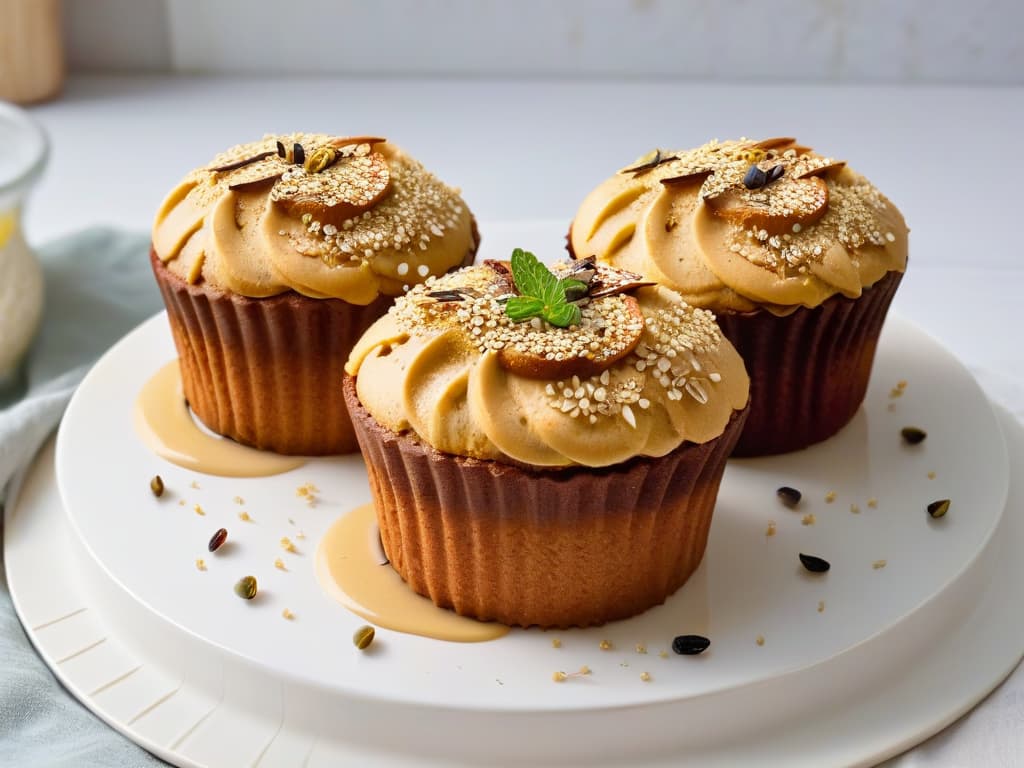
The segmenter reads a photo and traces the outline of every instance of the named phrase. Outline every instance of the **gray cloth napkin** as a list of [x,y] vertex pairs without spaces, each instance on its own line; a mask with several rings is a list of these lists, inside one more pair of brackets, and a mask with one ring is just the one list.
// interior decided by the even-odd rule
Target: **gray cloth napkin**
[[[94,360],[129,330],[162,307],[147,257],[148,236],[95,228],[60,240],[41,249],[46,289],[46,308],[42,327],[25,362],[21,380],[0,397],[0,500],[15,474],[25,468],[60,419],[69,398]],[[13,610],[4,569],[0,570],[0,766],[70,768],[126,768],[165,765],[96,718],[65,692],[33,650]]]

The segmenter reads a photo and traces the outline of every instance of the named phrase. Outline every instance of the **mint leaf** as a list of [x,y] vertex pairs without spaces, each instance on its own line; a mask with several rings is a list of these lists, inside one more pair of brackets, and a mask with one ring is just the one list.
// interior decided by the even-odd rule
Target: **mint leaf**
[[546,307],[543,316],[545,320],[553,325],[564,328],[579,324],[581,317],[581,311],[577,305],[570,303],[563,303],[552,307]]
[[542,317],[550,323],[563,328],[580,322],[581,314],[579,307],[568,301],[567,291],[582,294],[576,298],[584,296],[588,286],[584,282],[570,278],[559,278],[553,273],[531,253],[518,248],[513,251],[511,258],[511,270],[514,283],[521,296],[510,298],[506,305],[506,313],[515,323],[538,316]]
[[520,322],[542,314],[545,307],[543,301],[537,298],[526,296],[516,296],[509,299],[505,306],[505,313],[515,322]]

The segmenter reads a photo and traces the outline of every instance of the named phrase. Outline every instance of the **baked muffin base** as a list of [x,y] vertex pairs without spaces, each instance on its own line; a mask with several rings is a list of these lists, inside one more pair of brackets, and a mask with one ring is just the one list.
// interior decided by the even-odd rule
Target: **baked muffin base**
[[702,560],[725,462],[743,426],[747,411],[735,412],[721,437],[701,445],[685,444],[662,458],[639,457],[614,467],[538,470],[441,453],[409,434],[398,434],[378,424],[358,401],[353,377],[345,376],[344,394],[367,467],[383,545],[393,567],[412,589],[458,614],[513,625],[551,627],[589,626],[631,616],[661,603],[685,582]]
[[353,452],[358,448],[340,392],[345,362],[356,341],[375,320],[387,311],[393,300],[383,295],[367,306],[358,306],[336,299],[312,299],[291,291],[267,298],[254,299],[200,285],[191,285],[170,271],[151,250],[150,260],[168,312],[172,333],[179,356],[184,393],[193,412],[210,430],[255,448],[293,455],[323,455]]
[[864,399],[883,322],[904,273],[890,272],[855,300],[836,294],[814,309],[802,308],[782,318],[763,310],[744,314],[724,312],[716,314],[723,333],[740,353],[751,379],[751,412],[733,454],[738,457],[751,457],[784,453],[801,449],[831,437],[851,420]]

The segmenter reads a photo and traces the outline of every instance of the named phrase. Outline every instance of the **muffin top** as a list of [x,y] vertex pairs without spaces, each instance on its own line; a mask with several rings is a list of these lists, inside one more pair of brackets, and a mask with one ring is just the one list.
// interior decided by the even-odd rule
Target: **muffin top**
[[437,278],[431,278],[405,295],[357,342],[345,370],[355,377],[358,398],[376,422],[396,432],[412,431],[424,442],[444,453],[536,467],[609,466],[640,455],[663,456],[686,441],[702,443],[721,435],[735,410],[746,407],[750,382],[738,353],[722,335],[711,312],[689,306],[675,291],[643,282],[639,275],[582,260],[547,268],[532,255],[516,249],[510,262],[489,261]]
[[890,271],[905,271],[908,229],[897,208],[862,176],[847,167],[844,161],[822,156],[788,137],[762,140],[712,141],[694,150],[655,152],[603,182],[585,198],[572,224],[571,245],[576,257],[592,256],[676,289],[689,303],[718,311],[749,312],[762,308],[782,316],[801,306],[814,308],[836,293],[855,298]]
[[205,166],[191,172],[164,200],[155,219],[152,235],[153,250],[172,272],[187,281],[255,298],[270,296],[292,290],[313,298],[339,298],[354,304],[367,305],[381,294],[398,295],[408,286],[461,265],[476,251],[473,217],[456,190],[445,185],[399,148],[378,137],[336,137],[320,134],[275,135],[227,150]]

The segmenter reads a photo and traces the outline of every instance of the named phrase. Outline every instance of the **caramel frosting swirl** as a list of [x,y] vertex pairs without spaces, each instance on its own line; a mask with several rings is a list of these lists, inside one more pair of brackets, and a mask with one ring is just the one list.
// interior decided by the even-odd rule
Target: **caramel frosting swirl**
[[477,248],[472,215],[456,190],[445,185],[400,149],[378,137],[336,137],[320,134],[290,134],[237,146],[217,156],[210,164],[191,172],[165,199],[156,216],[152,234],[153,249],[171,271],[183,279],[254,298],[272,296],[291,290],[313,298],[338,298],[357,305],[369,304],[381,294],[400,295],[405,288],[461,265]]
[[[505,312],[508,284],[494,267],[480,264],[416,286],[369,329],[353,350],[345,371],[356,377],[358,399],[378,423],[396,432],[409,432],[441,452],[534,467],[607,466],[638,456],[663,456],[687,441],[699,444],[720,436],[733,413],[747,404],[749,381],[739,354],[721,334],[711,312],[688,306],[675,291],[662,287],[639,287],[630,292],[580,300],[580,324],[558,329],[538,318],[514,324]],[[599,367],[586,375],[568,374],[577,358]],[[523,357],[535,356],[536,365],[521,367]],[[605,343],[614,349],[602,355]]]
[[889,272],[906,270],[908,229],[898,209],[872,185],[843,162],[822,156],[788,138],[712,142],[693,150],[657,152],[603,182],[584,199],[572,224],[571,245],[576,257],[596,256],[599,261],[636,272],[678,291],[690,304],[719,311],[751,312],[762,308],[781,316],[801,307],[815,307],[837,293],[854,299]]

